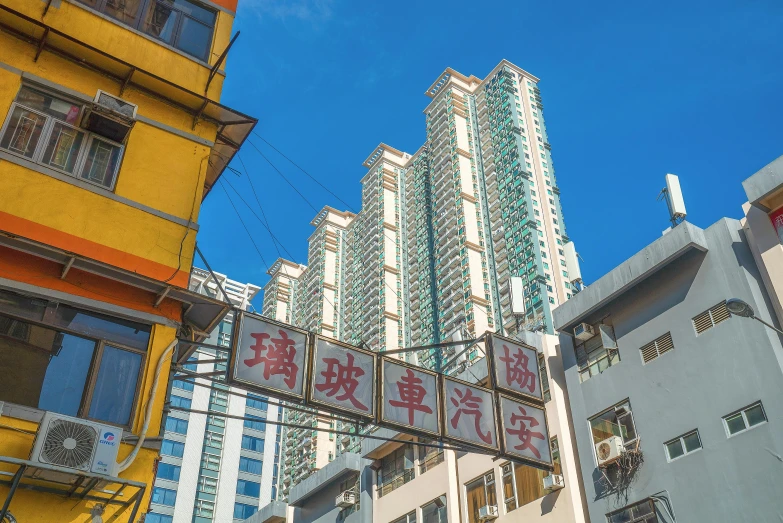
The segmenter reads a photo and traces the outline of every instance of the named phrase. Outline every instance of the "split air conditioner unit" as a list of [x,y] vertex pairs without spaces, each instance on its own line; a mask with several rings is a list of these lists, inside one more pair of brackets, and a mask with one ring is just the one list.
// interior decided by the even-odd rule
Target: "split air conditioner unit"
[[544,477],[543,480],[543,486],[544,490],[549,491],[553,491],[562,489],[565,485],[563,476],[559,474],[551,474]]
[[582,341],[585,341],[595,336],[595,332],[593,328],[590,324],[585,323],[581,323],[574,328],[574,337]]
[[495,505],[485,505],[479,509],[479,521],[489,521],[498,518],[498,507]]
[[93,103],[87,105],[82,117],[81,127],[118,143],[123,143],[126,139],[135,122],[138,106],[98,89]]
[[[38,429],[29,461],[60,467],[76,471],[89,472],[114,477],[118,474],[117,456],[122,436],[122,430],[116,427],[62,415],[46,411]],[[64,479],[71,482],[76,479],[66,474],[43,469],[35,476],[47,479]]]
[[337,496],[335,502],[335,506],[339,508],[346,508],[352,506],[356,504],[356,493],[350,490],[348,490],[343,492]]
[[599,467],[604,467],[613,463],[619,459],[624,451],[624,447],[623,440],[617,436],[613,436],[596,444],[595,447],[596,453],[598,460]]

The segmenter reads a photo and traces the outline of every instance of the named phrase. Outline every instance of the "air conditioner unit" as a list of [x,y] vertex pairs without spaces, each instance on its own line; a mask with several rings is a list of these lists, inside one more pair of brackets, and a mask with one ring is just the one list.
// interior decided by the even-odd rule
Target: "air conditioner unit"
[[599,466],[607,466],[619,459],[624,451],[624,447],[623,440],[617,436],[613,436],[596,444],[595,448]]
[[[38,429],[29,461],[57,466],[63,468],[115,477],[118,472],[117,457],[123,430],[115,427],[46,411]],[[53,475],[63,478],[63,474],[43,470],[37,477]],[[76,479],[68,477],[69,482]]]
[[559,474],[551,474],[544,477],[543,480],[543,486],[544,490],[549,491],[553,491],[562,489],[565,485],[563,476]]
[[479,521],[486,521],[493,520],[498,518],[498,507],[495,505],[487,505],[479,508]]
[[103,91],[98,90],[93,103],[87,105],[81,120],[81,127],[114,141],[121,143],[125,141],[136,120],[138,106]]
[[346,508],[352,506],[356,504],[356,495],[353,491],[349,490],[343,492],[337,496],[335,502],[335,506],[339,508]]
[[593,328],[590,324],[582,323],[574,327],[574,337],[580,340],[584,341],[589,339],[595,336],[595,332]]

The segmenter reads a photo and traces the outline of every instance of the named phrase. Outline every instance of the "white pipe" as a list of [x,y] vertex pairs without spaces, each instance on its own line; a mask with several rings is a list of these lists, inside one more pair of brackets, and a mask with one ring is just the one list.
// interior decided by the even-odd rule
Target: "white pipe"
[[137,442],[133,450],[119,465],[119,473],[130,467],[135,459],[145,440],[151,418],[153,405],[159,381],[161,370],[166,359],[170,357],[172,352],[176,345],[178,340],[175,338],[160,356],[157,366],[148,402],[146,408],[144,423]]

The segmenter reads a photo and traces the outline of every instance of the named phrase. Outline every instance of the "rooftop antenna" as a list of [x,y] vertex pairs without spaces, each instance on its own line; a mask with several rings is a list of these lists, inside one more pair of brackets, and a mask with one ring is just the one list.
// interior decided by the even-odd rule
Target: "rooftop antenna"
[[673,174],[665,174],[666,185],[659,194],[657,200],[665,198],[670,216],[670,220],[673,228],[685,221],[687,214],[678,176]]

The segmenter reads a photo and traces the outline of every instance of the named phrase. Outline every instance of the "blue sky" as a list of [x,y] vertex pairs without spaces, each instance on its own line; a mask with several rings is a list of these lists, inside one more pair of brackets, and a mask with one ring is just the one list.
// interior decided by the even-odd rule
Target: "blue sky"
[[[222,102],[260,119],[256,131],[358,211],[360,207],[360,179],[366,172],[361,163],[381,141],[413,154],[426,138],[423,111],[429,99],[423,93],[447,66],[482,78],[504,57],[538,77],[567,230],[583,258],[582,273],[589,284],[658,237],[668,224],[665,203],[655,201],[667,172],[679,174],[690,221],[704,228],[723,216],[739,218],[744,197],[740,182],[783,153],[783,37],[783,3],[775,0],[657,2],[653,6],[635,2],[450,2],[359,2],[355,0],[240,0],[236,27],[242,34],[230,53]],[[237,280],[264,285],[267,271],[220,186],[216,187],[202,208],[198,241],[213,269]],[[314,211],[247,142],[240,153],[274,233],[297,261],[305,264]],[[318,210],[324,205],[346,207],[254,136],[250,139]],[[279,257],[268,233],[233,192],[231,196],[267,263]],[[228,172],[223,175],[261,215],[247,179]]]

